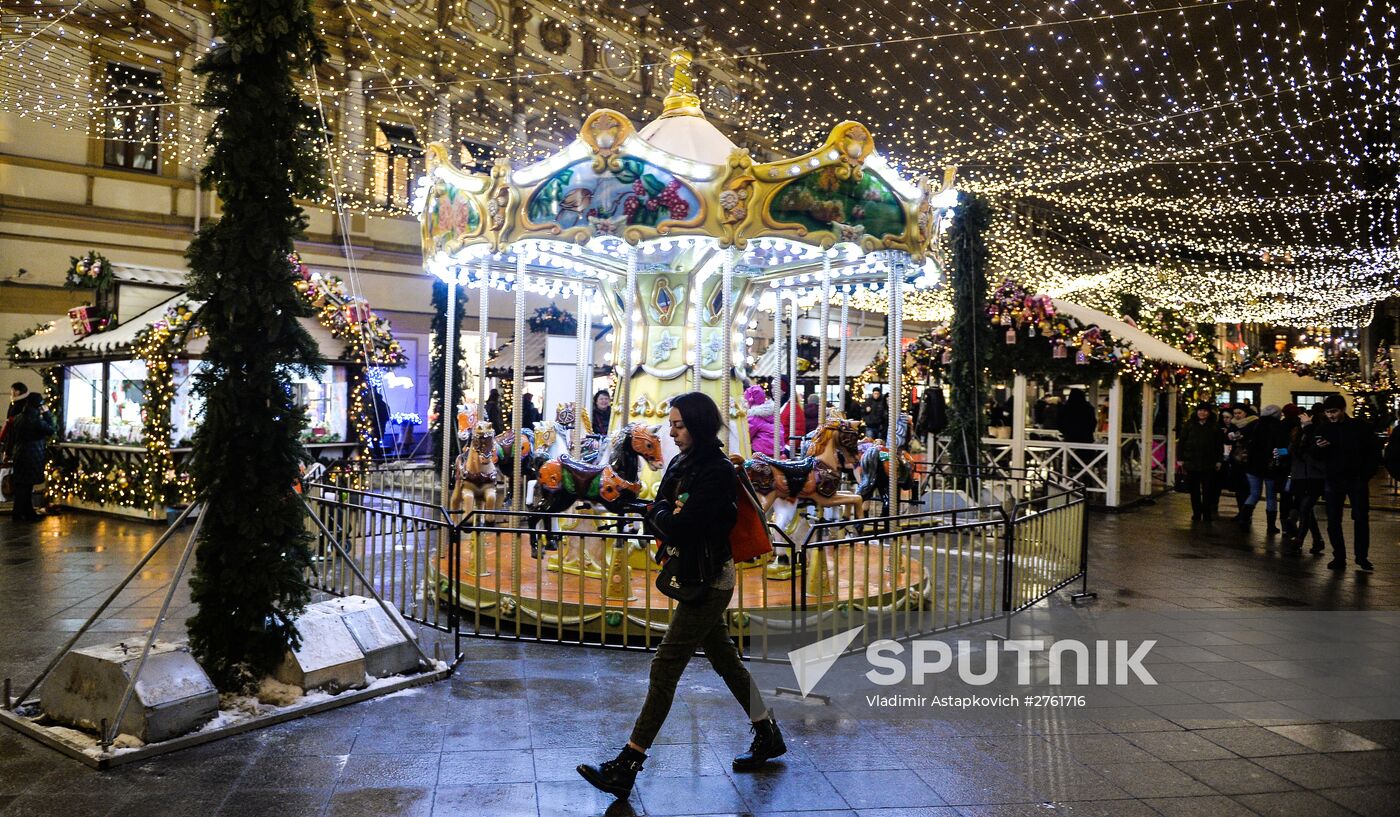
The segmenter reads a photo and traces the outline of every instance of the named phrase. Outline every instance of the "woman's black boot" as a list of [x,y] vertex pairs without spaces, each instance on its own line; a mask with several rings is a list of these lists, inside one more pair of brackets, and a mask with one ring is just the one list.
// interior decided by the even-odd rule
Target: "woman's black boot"
[[599,767],[588,764],[580,764],[577,768],[578,773],[593,786],[620,799],[628,797],[634,785],[637,774],[642,770],[646,755],[633,749],[629,746],[625,746],[614,760],[603,762]]
[[753,771],[761,767],[769,760],[785,754],[786,748],[782,735],[771,712],[768,717],[751,725],[755,735],[747,752],[734,758],[732,764],[733,769],[737,771]]

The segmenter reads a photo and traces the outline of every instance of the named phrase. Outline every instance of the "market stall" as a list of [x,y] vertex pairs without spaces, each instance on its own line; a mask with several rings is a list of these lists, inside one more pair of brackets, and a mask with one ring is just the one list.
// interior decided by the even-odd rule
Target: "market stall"
[[[101,287],[94,287],[95,304],[45,322],[13,343],[9,355],[20,365],[42,371],[46,386],[46,401],[59,426],[59,439],[50,446],[47,491],[50,503],[156,519],[193,498],[191,481],[184,467],[203,404],[195,386],[206,341],[197,321],[201,304],[184,292],[184,272],[114,264],[99,258],[108,271]],[[321,351],[319,371],[298,371],[291,376],[296,402],[306,413],[305,447],[314,458],[330,465],[366,458],[378,435],[367,372],[401,364],[402,352],[387,322],[377,317],[363,300],[350,294],[344,282],[299,265],[298,287],[314,315],[298,319]]]

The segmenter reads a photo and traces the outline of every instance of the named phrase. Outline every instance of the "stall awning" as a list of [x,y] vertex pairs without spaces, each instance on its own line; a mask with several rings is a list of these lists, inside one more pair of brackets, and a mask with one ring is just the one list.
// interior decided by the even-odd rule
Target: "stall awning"
[[[524,336],[524,360],[526,372],[530,374],[542,374],[547,360],[546,350],[548,334],[541,332],[526,332]],[[487,359],[487,374],[508,373],[514,365],[513,339],[507,339],[496,351],[494,356]],[[606,355],[613,349],[610,335],[594,341],[593,360],[595,370],[608,368]],[[573,364],[573,359],[566,361],[557,361]]]
[[1097,310],[1065,300],[1052,299],[1057,312],[1072,318],[1087,326],[1096,325],[1118,339],[1127,342],[1147,359],[1189,368],[1209,370],[1211,366],[1127,323]]
[[[182,305],[195,312],[203,305],[182,293],[166,300],[135,317],[109,330],[77,338],[72,332],[67,315],[53,318],[50,327],[18,342],[17,350],[25,355],[41,359],[50,359],[64,354],[80,357],[117,358],[125,356],[141,331],[165,316],[168,309]],[[322,360],[330,361],[341,360],[344,356],[345,343],[337,338],[315,318],[302,317],[297,320],[316,343]],[[186,347],[186,354],[197,356],[203,353],[208,338],[201,336],[191,340]]]
[[[857,337],[845,339],[847,350],[846,372],[848,379],[853,378],[873,363],[886,345],[885,337]],[[750,377],[772,377],[787,372],[790,349],[780,349],[771,344],[749,371]],[[829,348],[830,359],[827,364],[828,381],[835,383],[840,379],[840,363],[839,348],[834,342]],[[799,378],[811,378],[819,376],[814,371],[799,374]]]

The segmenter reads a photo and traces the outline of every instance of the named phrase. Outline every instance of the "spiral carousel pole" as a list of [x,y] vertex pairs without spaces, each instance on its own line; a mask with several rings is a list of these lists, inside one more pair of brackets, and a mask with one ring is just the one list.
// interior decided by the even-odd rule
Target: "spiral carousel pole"
[[591,331],[591,316],[587,294],[587,289],[583,281],[579,279],[578,284],[577,313],[577,342],[574,427],[570,432],[570,445],[572,455],[577,458],[581,453],[583,433],[582,415],[585,410],[591,411],[591,405],[585,409],[588,391],[586,383],[589,366],[588,344]]
[[774,322],[774,384],[771,392],[776,404],[774,414],[776,418],[773,457],[781,457],[783,443],[781,402],[777,402],[782,379],[781,375],[783,370],[782,357],[786,347],[783,316],[783,302],[784,294],[782,289],[778,288],[773,290],[775,295]]
[[[796,400],[798,346],[799,338],[798,325],[799,307],[796,291],[793,291],[791,302],[791,319],[789,339],[788,378],[787,403],[789,407],[787,433],[791,437],[796,427],[795,421],[797,414],[801,409]],[[801,456],[800,441],[794,444],[793,456]]]
[[[723,342],[721,348],[722,392],[722,415],[726,427],[731,427],[731,414],[733,410],[732,378],[733,314],[733,280],[738,250],[731,245],[726,250],[723,262],[721,286],[722,286],[722,302],[721,327]],[[726,448],[734,450],[737,440],[726,440]]]
[[820,314],[820,332],[818,361],[819,377],[818,393],[819,397],[818,414],[818,427],[824,425],[827,418],[828,391],[828,382],[827,361],[829,348],[830,304],[830,278],[832,262],[831,251],[827,250],[823,252],[822,262]]
[[486,378],[486,366],[488,358],[487,340],[489,313],[489,262],[483,257],[478,264],[479,304],[478,327],[478,339],[479,347],[477,403],[478,416],[483,412],[487,397]]
[[839,389],[843,403],[843,411],[847,388],[847,357],[849,342],[847,335],[849,324],[849,316],[851,292],[847,291],[843,295],[840,317],[840,322],[842,333],[842,340],[839,350],[838,374],[839,378]]
[[898,472],[899,454],[897,442],[897,428],[900,410],[902,350],[900,340],[902,330],[900,310],[904,270],[902,261],[893,261],[890,265],[887,283],[888,294],[888,354],[887,369],[889,382],[887,443],[889,451],[889,480],[890,514],[898,514]]
[[692,391],[700,391],[702,387],[703,331],[704,322],[702,298],[703,281],[697,271],[689,297],[694,324],[693,347],[693,367],[691,381]]
[[[621,425],[625,426],[630,420],[630,384],[632,368],[633,334],[633,317],[636,307],[636,300],[638,269],[638,247],[634,245],[627,245],[627,266],[622,323],[622,340],[621,361],[614,361],[620,380],[618,393],[622,420]],[[607,434],[609,429],[594,429],[595,433]]]
[[458,272],[456,267],[451,267],[452,273],[451,280],[447,281],[446,329],[444,341],[444,368],[443,391],[440,399],[441,455],[441,504],[445,507],[449,505],[451,495],[452,437],[456,432],[456,406],[451,404],[454,391],[454,362],[458,329],[456,321],[457,280]]

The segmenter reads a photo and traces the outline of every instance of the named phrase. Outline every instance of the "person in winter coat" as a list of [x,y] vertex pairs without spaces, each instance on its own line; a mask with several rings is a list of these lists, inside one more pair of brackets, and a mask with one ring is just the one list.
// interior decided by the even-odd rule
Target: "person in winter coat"
[[801,444],[793,442],[788,437],[795,437],[801,438],[806,432],[807,426],[803,407],[800,403],[794,404],[790,398],[782,404],[778,413],[779,425],[783,428],[790,428],[790,433],[787,438],[779,435],[779,441],[785,447],[791,447],[794,456],[799,455],[798,448]]
[[1287,488],[1291,475],[1293,451],[1292,442],[1296,431],[1300,426],[1300,408],[1292,402],[1283,405],[1280,434],[1280,442],[1282,454],[1278,457],[1279,466],[1275,474],[1275,490],[1278,496],[1278,518],[1282,524],[1284,541],[1287,542],[1297,537],[1294,525],[1296,518],[1293,505],[1294,494]]
[[13,419],[9,432],[13,437],[12,453],[14,498],[12,516],[15,521],[37,521],[41,518],[33,506],[33,494],[35,485],[44,482],[44,466],[47,440],[55,433],[56,428],[52,414],[43,406],[41,394],[29,393],[25,399],[23,408]]
[[1083,389],[1072,389],[1066,401],[1059,411],[1057,419],[1058,428],[1064,441],[1072,443],[1092,443],[1094,439],[1094,432],[1097,426],[1097,417],[1093,407],[1087,400]]
[[1217,515],[1224,447],[1226,442],[1224,432],[1219,425],[1211,403],[1202,403],[1197,406],[1193,416],[1182,428],[1178,437],[1178,451],[1190,493],[1192,508],[1192,521],[1209,521]]
[[1246,455],[1243,467],[1245,479],[1248,485],[1248,493],[1243,506],[1240,522],[1241,526],[1249,526],[1255,508],[1262,496],[1266,505],[1267,530],[1268,534],[1277,534],[1280,530],[1277,526],[1277,478],[1284,468],[1282,458],[1287,455],[1288,437],[1282,422],[1281,408],[1276,405],[1267,405],[1256,422],[1247,425],[1243,439]]
[[527,391],[523,396],[522,409],[522,428],[527,429],[533,429],[535,425],[543,419],[541,412],[537,406],[533,403],[533,395]]
[[1291,456],[1290,473],[1288,485],[1292,500],[1294,536],[1291,541],[1290,552],[1299,553],[1306,538],[1311,534],[1311,554],[1322,553],[1325,549],[1319,524],[1316,517],[1316,504],[1322,496],[1326,471],[1326,463],[1316,446],[1320,431],[1326,421],[1321,410],[1300,413],[1298,426],[1293,429],[1289,446]]
[[1258,422],[1258,416],[1252,406],[1243,403],[1234,405],[1231,411],[1231,417],[1226,434],[1230,447],[1227,482],[1234,492],[1238,510],[1235,518],[1237,522],[1245,521],[1245,507],[1249,493],[1249,488],[1246,475],[1248,456],[1248,444],[1253,436],[1253,425]]
[[819,425],[820,409],[820,396],[815,393],[806,396],[804,403],[803,414],[805,428],[809,430],[814,429]]
[[10,392],[11,403],[7,410],[5,422],[0,428],[0,461],[7,463],[11,460],[14,443],[14,437],[11,430],[15,418],[22,412],[29,393],[28,387],[22,382],[17,381],[12,384]]
[[1391,478],[1400,483],[1400,421],[1392,429],[1388,438],[1384,453],[1384,465]]
[[941,388],[935,386],[926,391],[916,423],[916,432],[921,438],[930,435],[937,435],[946,429],[948,422],[945,396]]
[[754,771],[787,751],[780,730],[729,636],[725,613],[734,591],[736,579],[728,538],[738,516],[735,472],[717,436],[723,424],[715,401],[697,391],[671,399],[670,433],[681,453],[670,462],[645,517],[671,559],[681,559],[676,575],[681,585],[706,584],[706,595],[698,602],[678,602],[664,637],[652,660],[647,695],[628,741],[616,758],[598,765],[582,764],[576,769],[591,785],[618,798],[628,797],[647,757],[647,752],[668,715],[679,680],[697,647],[702,647],[711,664],[748,716],[755,736],[748,751],[734,758],[731,766],[738,772]]
[[777,406],[767,395],[761,386],[753,385],[744,391],[745,399],[749,407],[747,414],[752,454],[762,454],[768,456],[778,456],[774,441],[781,437],[781,423],[777,415]]
[[878,440],[885,440],[887,432],[889,407],[886,399],[883,395],[880,387],[876,386],[872,390],[870,398],[866,400],[863,409],[863,420],[868,437]]
[[1332,394],[1324,400],[1322,406],[1328,422],[1320,430],[1316,447],[1325,463],[1324,494],[1328,523],[1328,537],[1333,547],[1333,559],[1328,565],[1329,569],[1340,570],[1346,568],[1346,549],[1342,523],[1343,509],[1350,503],[1353,522],[1355,564],[1363,570],[1373,570],[1369,557],[1369,481],[1378,464],[1379,455],[1377,443],[1369,422],[1347,415],[1345,400],[1340,394]]
[[593,433],[608,435],[611,415],[611,394],[605,389],[599,389],[593,397],[590,420]]
[[498,389],[493,388],[490,391],[484,407],[485,420],[491,425],[495,433],[499,435],[504,432],[505,428],[502,423],[501,408],[501,399]]

